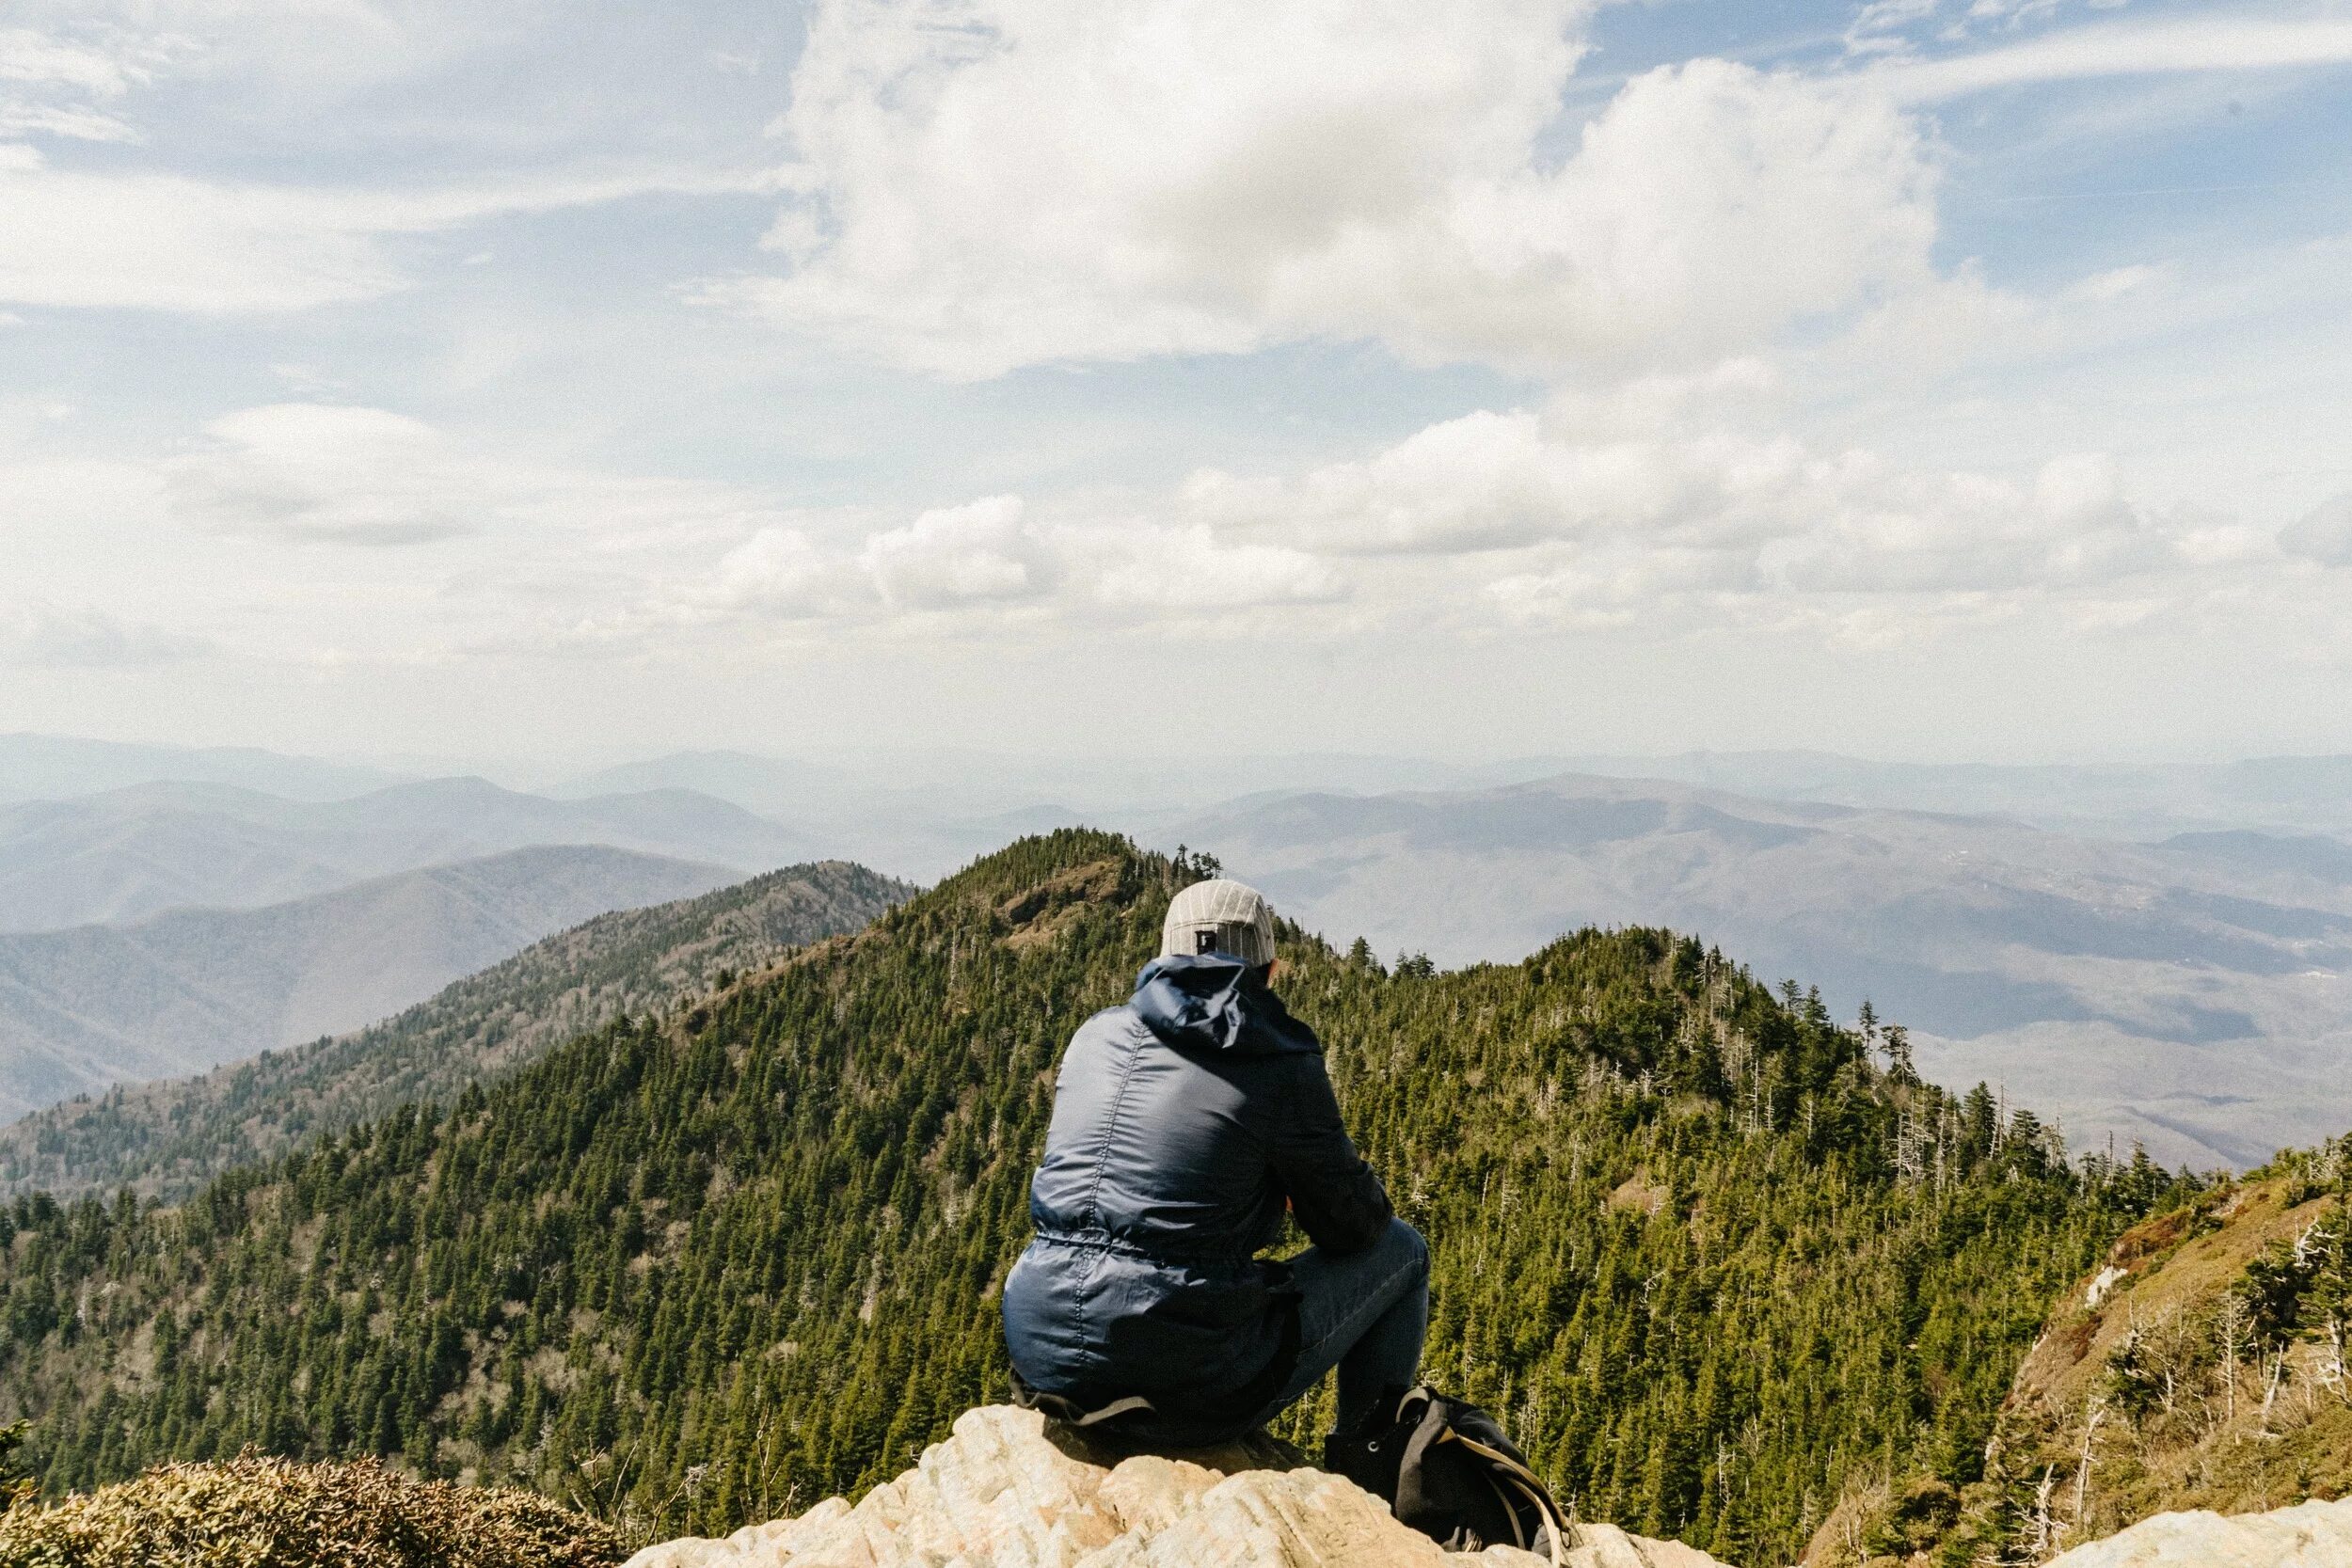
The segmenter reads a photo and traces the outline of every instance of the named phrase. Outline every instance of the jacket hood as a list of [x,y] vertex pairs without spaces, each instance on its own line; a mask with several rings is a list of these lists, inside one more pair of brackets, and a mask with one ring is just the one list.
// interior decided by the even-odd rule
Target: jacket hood
[[1140,1020],[1160,1037],[1180,1049],[1250,1054],[1322,1052],[1321,1044],[1310,1027],[1290,1015],[1279,998],[1242,960],[1220,954],[1166,957],[1154,960],[1140,972],[1130,1006]]

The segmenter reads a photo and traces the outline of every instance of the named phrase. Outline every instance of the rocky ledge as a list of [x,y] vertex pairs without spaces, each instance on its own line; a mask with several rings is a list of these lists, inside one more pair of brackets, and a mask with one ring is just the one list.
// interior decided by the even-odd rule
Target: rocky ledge
[[2314,1501],[2268,1513],[2227,1517],[2206,1511],[2168,1513],[2147,1519],[2110,1537],[2069,1551],[2050,1563],[2050,1568],[2352,1568],[2352,1498],[2333,1502]]
[[[1346,1481],[1303,1465],[1295,1452],[1264,1439],[1204,1452],[1121,1456],[1089,1446],[1031,1413],[993,1405],[960,1417],[950,1438],[927,1449],[917,1465],[852,1505],[836,1497],[796,1518],[752,1526],[723,1539],[684,1539],[646,1547],[626,1568],[1446,1568],[1456,1563],[1491,1568],[1549,1568],[1544,1558],[1496,1546],[1475,1556],[1452,1556],[1391,1518],[1384,1503]],[[1574,1568],[1723,1568],[1713,1558],[1680,1544],[1639,1539],[1607,1525],[1581,1525],[1567,1557]]]

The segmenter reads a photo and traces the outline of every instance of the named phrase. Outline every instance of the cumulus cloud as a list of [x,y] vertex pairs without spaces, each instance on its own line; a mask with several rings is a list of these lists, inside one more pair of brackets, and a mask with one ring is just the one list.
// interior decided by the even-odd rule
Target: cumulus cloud
[[859,529],[844,517],[762,528],[725,552],[711,572],[656,590],[642,611],[612,623],[623,635],[741,620],[790,623],[819,618],[845,626],[884,626],[906,617],[955,617],[976,628],[1014,614],[1022,626],[1086,622],[1140,625],[1336,602],[1347,592],[1332,562],[1291,545],[1225,539],[1204,521],[1132,517],[1109,523],[1074,510],[1042,517],[1019,496],[1002,495],[924,511],[908,522]]
[[[941,610],[1053,599],[1065,614],[1091,604],[1129,614],[1192,616],[1266,606],[1327,602],[1342,595],[1340,580],[1327,561],[1288,545],[1225,542],[1205,522],[1163,523],[1138,519],[1116,523],[1035,518],[1020,496],[999,496],[925,512],[909,524],[868,536],[855,558],[881,606],[889,610]],[[814,576],[823,570],[813,551],[797,567]]]
[[1327,603],[1344,596],[1343,585],[1329,562],[1305,550],[1279,545],[1222,543],[1205,524],[1173,525],[1136,524],[1095,532],[1089,552],[1096,557],[1093,594],[1102,603],[1115,608],[1180,616],[1254,608]]
[[800,529],[786,527],[764,528],[724,556],[707,594],[698,597],[698,604],[722,610],[738,610],[792,618],[819,614],[837,593],[838,569]]
[[42,601],[0,606],[0,663],[35,667],[93,669],[150,666],[195,657],[211,650],[206,640],[141,622],[126,621],[90,607],[66,609]]
[[895,609],[946,609],[977,603],[1010,601],[1032,597],[1050,587],[1051,570],[1023,522],[1024,503],[1018,496],[995,496],[957,506],[927,511],[904,527],[880,532],[867,541],[859,560],[885,603]]
[[1179,508],[1228,529],[1269,534],[1331,556],[1439,558],[1440,563],[1406,574],[1416,594],[1448,578],[1478,583],[1478,598],[1511,620],[1565,619],[1601,624],[1648,615],[1662,626],[1698,603],[1762,606],[1882,597],[1895,602],[2029,594],[2090,597],[2128,581],[2178,583],[2194,570],[2241,564],[2258,548],[2245,530],[2155,515],[2126,498],[2111,461],[2100,454],[2059,456],[2021,476],[1911,467],[1865,450],[1818,451],[1790,437],[1709,422],[1638,436],[1614,433],[1582,403],[1565,403],[1566,412],[1486,411],[1436,424],[1362,460],[1319,467],[1289,481],[1199,474],[1182,489]]
[[1934,171],[1918,130],[1872,88],[1699,59],[1630,81],[1555,167],[1538,150],[1579,55],[1589,0],[1484,0],[1452,8],[1154,0],[1107,10],[1026,0],[832,0],[818,12],[781,126],[800,159],[801,193],[769,234],[787,274],[712,284],[704,293],[904,365],[952,377],[985,377],[1028,363],[1253,349],[1305,339],[1378,340],[1419,360],[1473,359],[1534,371],[1634,356],[1714,355],[1930,277]]

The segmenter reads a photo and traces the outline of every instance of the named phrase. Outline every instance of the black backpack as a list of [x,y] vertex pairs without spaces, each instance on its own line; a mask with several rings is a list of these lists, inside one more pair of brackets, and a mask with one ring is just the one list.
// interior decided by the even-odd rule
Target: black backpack
[[1570,1535],[1565,1515],[1489,1413],[1424,1386],[1384,1398],[1359,1432],[1326,1441],[1325,1467],[1389,1501],[1395,1517],[1453,1551],[1475,1552],[1498,1544],[1521,1547],[1564,1566]]

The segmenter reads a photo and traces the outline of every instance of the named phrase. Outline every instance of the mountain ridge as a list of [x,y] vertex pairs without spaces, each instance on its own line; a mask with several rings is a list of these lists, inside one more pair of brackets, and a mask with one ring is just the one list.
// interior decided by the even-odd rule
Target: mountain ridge
[[33,931],[141,919],[177,908],[253,908],[322,894],[363,880],[539,846],[586,844],[720,865],[746,874],[809,859],[809,845],[798,832],[714,798],[676,789],[561,801],[512,791],[475,777],[407,781],[332,800],[297,800],[225,784],[147,783],[83,797],[0,804],[0,930]]
[[[856,1494],[909,1465],[956,1413],[1002,1392],[1004,1369],[993,1289],[1026,1235],[1026,1192],[1062,1039],[1083,1016],[1126,994],[1173,888],[1213,867],[1140,853],[1115,836],[1066,830],[993,854],[859,931],[807,948],[665,1019],[616,1022],[445,1106],[399,1111],[266,1165],[232,1171],[176,1208],[20,1198],[0,1259],[0,1418],[26,1414],[52,1486],[86,1485],[180,1451],[378,1452],[427,1474],[531,1484],[560,1497],[594,1479],[671,1529],[777,1516],[789,1495]],[[1740,1560],[1788,1560],[1862,1461],[1964,1477],[2048,1298],[2175,1186],[2148,1164],[2066,1166],[2038,1119],[1917,1084],[1876,1035],[1838,1028],[1814,997],[1780,999],[1700,943],[1655,930],[1580,931],[1517,965],[1387,970],[1284,927],[1285,995],[1324,1036],[1350,1128],[1433,1248],[1432,1374],[1495,1411],[1579,1512]],[[1283,1429],[1303,1437],[1328,1410],[1319,1393]]]
[[914,889],[855,865],[831,862],[784,868],[696,897],[603,913],[541,940],[392,1016],[336,1037],[313,1040],[191,1078],[145,1084],[50,1107],[0,1130],[0,1194],[41,1188],[62,1196],[129,1186],[149,1196],[181,1194],[230,1165],[279,1156],[297,1142],[341,1129],[410,1101],[444,1100],[519,1067],[537,1051],[632,1011],[657,1010],[760,966],[792,947],[861,926]]
[[308,898],[250,910],[170,911],[130,926],[90,926],[48,932],[0,934],[0,1110],[22,1114],[113,1084],[169,1077],[362,1025],[587,915],[622,906],[665,901],[722,885],[734,874],[724,868],[597,846],[542,846],[361,881]]

